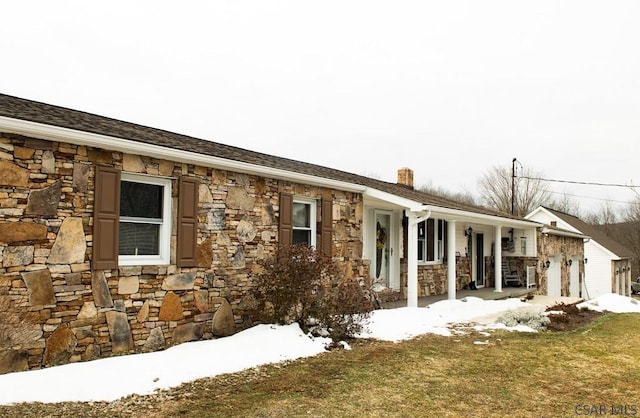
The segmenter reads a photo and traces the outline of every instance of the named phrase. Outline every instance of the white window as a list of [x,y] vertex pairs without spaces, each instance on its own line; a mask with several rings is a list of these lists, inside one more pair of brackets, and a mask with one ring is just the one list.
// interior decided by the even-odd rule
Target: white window
[[292,242],[294,245],[299,244],[305,244],[311,246],[316,246],[316,202],[313,200],[294,199],[293,204],[293,226],[292,224],[293,233]]
[[418,261],[423,262],[442,262],[444,258],[445,238],[446,221],[440,219],[428,219],[418,224]]
[[120,187],[119,250],[118,265],[134,265],[169,264],[170,260],[171,210],[171,179],[164,178],[122,173]]

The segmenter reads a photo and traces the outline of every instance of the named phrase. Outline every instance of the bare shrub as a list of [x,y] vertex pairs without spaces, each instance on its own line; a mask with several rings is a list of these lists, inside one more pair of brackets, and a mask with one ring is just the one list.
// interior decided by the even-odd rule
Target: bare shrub
[[257,319],[261,322],[286,324],[297,322],[305,332],[322,329],[334,340],[349,337],[360,331],[364,322],[373,308],[358,282],[346,279],[342,276],[336,263],[313,248],[305,245],[281,247],[273,258],[259,261],[261,272],[253,276],[254,287],[251,295],[255,301]]
[[542,331],[545,330],[550,322],[550,319],[542,313],[524,310],[514,310],[506,312],[497,319],[497,322],[502,323],[509,327],[513,327],[519,325],[524,325],[538,331]]

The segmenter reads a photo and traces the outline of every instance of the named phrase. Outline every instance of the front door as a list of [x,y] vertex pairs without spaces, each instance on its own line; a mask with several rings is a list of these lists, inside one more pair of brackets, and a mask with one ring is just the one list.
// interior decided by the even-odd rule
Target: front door
[[480,288],[485,286],[485,272],[484,249],[484,236],[481,232],[476,235],[476,247],[475,245],[476,253],[476,258],[475,262],[476,266],[476,287]]
[[391,287],[390,278],[391,269],[390,271],[392,251],[390,243],[391,233],[391,214],[384,212],[376,212],[376,237],[375,244],[376,248],[375,255],[375,281],[387,287]]

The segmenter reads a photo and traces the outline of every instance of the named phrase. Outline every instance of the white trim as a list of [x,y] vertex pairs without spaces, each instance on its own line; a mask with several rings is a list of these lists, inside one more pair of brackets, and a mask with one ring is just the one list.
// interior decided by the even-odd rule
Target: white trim
[[42,139],[65,142],[118,151],[131,154],[136,154],[186,163],[245,173],[256,174],[278,179],[293,181],[312,185],[323,186],[340,190],[362,193],[366,190],[366,186],[273,168],[260,165],[230,160],[218,157],[130,140],[82,131],[0,116],[0,130],[20,134],[32,136]]
[[[316,247],[316,237],[317,231],[316,227],[317,221],[317,200],[310,198],[299,197],[293,196],[293,204],[297,203],[302,204],[309,205],[310,208],[309,213],[309,222],[310,224],[308,229],[307,228],[295,227],[292,220],[292,235],[294,230],[310,230],[310,246]],[[292,217],[294,216],[292,212]]]
[[170,247],[172,219],[172,210],[171,206],[172,198],[171,178],[157,177],[146,175],[142,175],[125,172],[121,172],[121,182],[126,181],[159,185],[164,187],[163,194],[163,206],[162,210],[163,216],[160,228],[159,247],[159,255],[118,255],[118,265],[122,266],[155,265],[170,265]]

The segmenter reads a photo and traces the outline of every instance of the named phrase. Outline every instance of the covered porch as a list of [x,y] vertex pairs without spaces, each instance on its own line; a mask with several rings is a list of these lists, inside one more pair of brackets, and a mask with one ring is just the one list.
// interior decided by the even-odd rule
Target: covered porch
[[[537,262],[537,229],[539,223],[493,213],[483,208],[453,208],[420,203],[415,200],[378,191],[368,191],[364,198],[363,247],[363,258],[370,261],[370,278],[374,290],[395,293],[402,301],[388,302],[394,306],[420,306],[438,299],[454,299],[469,296],[497,299],[528,293],[532,290],[527,281],[527,266]],[[520,265],[518,283],[509,282],[516,266]]]
[[[485,300],[501,300],[511,298],[523,298],[536,293],[536,289],[521,287],[519,288],[506,288],[501,292],[495,292],[493,288],[483,288],[476,290],[463,289],[456,292],[457,299],[461,299],[467,297],[476,297]],[[439,295],[423,296],[418,297],[417,307],[424,307],[439,301],[449,299],[447,294],[443,294]],[[407,306],[407,300],[403,299],[401,300],[382,302],[381,305],[381,309],[391,309],[405,307]]]

